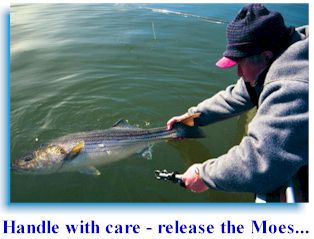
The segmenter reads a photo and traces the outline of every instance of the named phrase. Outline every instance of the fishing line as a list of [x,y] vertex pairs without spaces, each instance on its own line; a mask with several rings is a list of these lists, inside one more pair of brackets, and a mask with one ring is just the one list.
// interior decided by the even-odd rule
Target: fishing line
[[216,19],[211,18],[203,16],[196,15],[188,13],[176,11],[167,10],[167,9],[149,8],[145,7],[144,9],[150,10],[150,11],[163,14],[168,14],[179,15],[185,17],[190,17],[199,19],[210,23],[219,24],[228,24],[228,21],[227,21]]
[[156,40],[156,36],[155,31],[154,22],[152,20],[152,28],[153,32],[154,40]]

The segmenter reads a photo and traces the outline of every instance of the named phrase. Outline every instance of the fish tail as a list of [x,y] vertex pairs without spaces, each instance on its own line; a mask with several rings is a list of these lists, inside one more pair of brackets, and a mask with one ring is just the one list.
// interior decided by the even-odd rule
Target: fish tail
[[177,136],[177,138],[204,138],[205,136],[204,132],[199,128],[201,127],[195,126],[188,126],[182,123],[178,122],[173,125],[173,129],[176,130]]

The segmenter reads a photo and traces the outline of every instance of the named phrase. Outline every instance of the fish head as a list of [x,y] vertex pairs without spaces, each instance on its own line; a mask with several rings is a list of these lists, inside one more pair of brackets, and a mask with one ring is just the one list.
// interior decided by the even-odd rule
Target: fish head
[[42,147],[37,149],[32,152],[27,154],[16,160],[12,163],[12,167],[13,171],[20,173],[39,174],[47,174],[55,172],[61,168],[67,156],[66,151],[61,147],[57,145],[50,145]]

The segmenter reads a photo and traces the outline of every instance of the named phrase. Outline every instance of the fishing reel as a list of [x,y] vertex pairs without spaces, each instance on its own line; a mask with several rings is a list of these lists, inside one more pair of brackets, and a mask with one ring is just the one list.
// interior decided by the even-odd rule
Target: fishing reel
[[185,188],[185,184],[182,179],[182,174],[178,174],[177,172],[169,172],[166,170],[159,171],[161,170],[159,170],[155,170],[155,177],[157,180],[161,180],[171,182],[176,183]]

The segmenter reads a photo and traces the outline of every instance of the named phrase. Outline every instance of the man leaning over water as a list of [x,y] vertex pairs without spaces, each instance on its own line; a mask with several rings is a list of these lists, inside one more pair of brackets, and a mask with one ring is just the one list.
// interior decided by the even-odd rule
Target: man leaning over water
[[195,125],[203,126],[238,115],[256,106],[257,113],[249,125],[247,134],[238,145],[233,147],[225,154],[217,158],[211,159],[199,164],[192,165],[182,176],[187,189],[197,192],[203,192],[209,188],[220,190],[238,192],[252,192],[258,194],[271,194],[287,184],[290,180],[300,174],[305,180],[300,180],[303,194],[299,195],[298,201],[308,201],[308,167],[308,69],[308,27],[286,27],[282,15],[274,11],[270,11],[261,4],[251,4],[243,7],[234,19],[228,24],[226,32],[227,38],[227,46],[223,56],[216,64],[219,68],[226,68],[237,66],[237,74],[240,78],[237,82],[210,98],[205,100],[181,115],[172,117],[167,123],[167,128],[171,129],[174,123],[182,120],[195,113],[200,113],[200,117],[194,120]]

